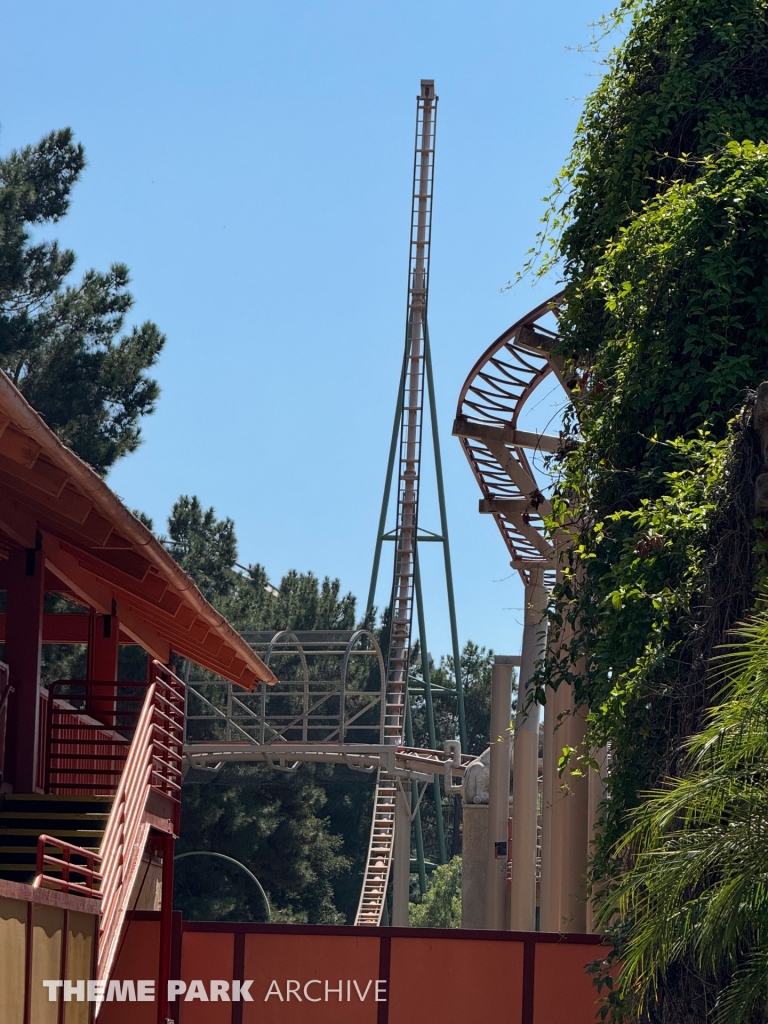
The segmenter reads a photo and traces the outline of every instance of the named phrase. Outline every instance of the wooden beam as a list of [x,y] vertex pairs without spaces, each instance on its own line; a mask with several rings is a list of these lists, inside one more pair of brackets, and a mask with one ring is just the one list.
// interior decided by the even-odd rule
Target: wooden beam
[[167,639],[151,628],[144,618],[136,614],[134,610],[118,601],[117,609],[122,628],[138,644],[144,648],[155,658],[164,664],[169,664],[171,657],[171,645]]
[[[58,499],[48,496],[16,477],[12,477],[0,470],[0,495],[3,507],[12,502],[28,516],[45,525],[46,529],[67,538],[80,545],[93,546],[97,541],[88,525],[89,521],[94,514],[92,505],[88,503],[88,511],[84,514],[83,503],[72,500],[78,495],[65,487]],[[104,531],[103,539],[107,539],[112,527]]]
[[[89,639],[89,617],[87,613],[45,613],[43,617],[43,644],[87,644]],[[0,642],[5,642],[6,636],[6,613],[0,613]],[[119,638],[119,644],[130,644],[134,641],[121,631]]]
[[46,460],[40,459],[30,468],[16,462],[0,453],[0,471],[3,477],[4,483],[8,480],[15,482],[21,481],[39,491],[46,496],[57,497],[62,491],[68,480],[66,473]]
[[11,683],[15,687],[8,706],[8,727],[4,775],[13,785],[15,792],[31,794],[36,791],[39,729],[39,699],[45,564],[43,551],[37,546],[27,549],[18,549],[11,552],[9,558],[8,600],[6,617],[8,633],[5,644],[5,659],[9,667]]
[[111,614],[114,592],[111,588],[82,569],[77,559],[65,549],[59,538],[51,534],[44,534],[45,542],[46,560],[53,572],[89,607],[102,614]]
[[28,469],[32,468],[41,453],[41,449],[39,445],[25,434],[19,431],[15,427],[8,425],[0,437],[0,454],[20,465]]
[[0,486],[0,529],[15,543],[24,548],[35,548],[38,529],[38,521],[29,515],[28,511],[24,509]]
[[117,596],[117,614],[125,633],[160,661],[167,664],[170,659],[171,644],[125,603],[120,600],[120,596],[82,566],[57,538],[46,535],[46,556],[56,574],[61,578],[92,608],[104,615],[112,614],[113,604]]

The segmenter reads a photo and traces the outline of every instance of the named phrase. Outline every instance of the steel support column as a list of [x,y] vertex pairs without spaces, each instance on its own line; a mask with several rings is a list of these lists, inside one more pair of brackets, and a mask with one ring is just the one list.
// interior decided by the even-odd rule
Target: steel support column
[[553,696],[552,742],[549,746],[545,774],[551,776],[551,810],[549,816],[550,841],[548,878],[542,877],[542,887],[547,890],[546,916],[542,914],[542,930],[581,934],[587,927],[586,904],[586,878],[589,837],[589,791],[587,774],[576,775],[567,767],[558,775],[558,763],[565,746],[582,752],[586,723],[586,708],[575,711],[572,688],[564,683]]
[[[101,615],[92,610],[90,617],[87,670],[87,680],[103,682],[117,681],[118,675],[119,632],[119,623],[116,615]],[[116,708],[117,686],[105,686],[94,689],[88,711],[107,726],[114,726],[116,722]]]
[[530,582],[524,587],[524,622],[514,736],[513,770],[511,924],[512,930],[533,931],[536,924],[536,871],[538,792],[539,706],[530,702],[533,675],[545,652],[546,625],[544,618],[547,596],[542,570],[530,570]]
[[542,823],[541,846],[541,876],[539,900],[539,925],[541,930],[546,931],[552,930],[553,906],[552,893],[554,873],[552,841],[552,807],[556,773],[555,742],[556,711],[555,706],[556,694],[548,693],[543,716],[543,762],[541,815]]
[[168,984],[171,974],[171,966],[173,931],[173,920],[174,853],[175,839],[170,833],[155,836],[155,848],[162,854],[162,881],[161,896],[159,970],[157,1006],[157,1024],[167,1024],[169,1016]]
[[410,793],[399,783],[396,788],[393,878],[393,907],[392,924],[396,927],[407,927],[409,922],[410,855],[411,839],[411,804]]
[[[588,858],[591,858],[594,852],[594,845],[597,835],[602,802],[605,796],[605,785],[604,778],[607,771],[607,748],[603,748],[593,753],[593,757],[598,768],[588,768]],[[591,900],[587,902],[586,919],[586,930],[590,933],[597,931],[595,924],[595,911]]]

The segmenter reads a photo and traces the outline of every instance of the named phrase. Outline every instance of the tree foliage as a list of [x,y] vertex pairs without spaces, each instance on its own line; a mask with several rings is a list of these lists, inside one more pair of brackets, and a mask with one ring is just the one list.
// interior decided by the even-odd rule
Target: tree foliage
[[[357,903],[366,853],[372,801],[372,778],[331,766],[304,764],[289,774],[261,765],[227,765],[215,775],[191,772],[182,791],[182,831],[178,851],[209,850],[233,856],[254,872],[268,892],[277,919],[318,923],[342,923],[352,918]],[[230,518],[219,519],[213,507],[205,509],[197,497],[182,495],[171,510],[165,544],[207,597],[238,630],[300,629],[350,629],[354,627],[355,601],[351,594],[342,595],[339,581],[290,570],[277,588],[270,586],[263,566],[239,567],[235,526]],[[188,917],[199,919],[264,919],[259,893],[247,891],[235,867],[192,857],[180,866],[175,899]]]
[[725,684],[718,704],[708,714],[705,728],[686,743],[685,773],[649,798],[638,814],[638,821],[621,845],[631,864],[604,916],[616,906],[631,925],[621,978],[622,992],[642,1007],[649,993],[658,993],[669,970],[695,964],[702,976],[719,981],[723,990],[712,984],[700,994],[717,1003],[709,1019],[719,1024],[745,1024],[755,1019],[764,1020],[768,1001],[768,890],[766,886],[768,817],[768,615],[764,608],[731,638],[730,649],[721,654],[715,678]]
[[438,867],[433,871],[426,894],[420,903],[410,905],[409,922],[412,927],[435,928],[457,928],[461,926],[461,880],[462,858],[456,855],[448,863]]
[[156,362],[165,340],[155,324],[148,322],[122,333],[132,304],[127,266],[115,262],[106,273],[88,269],[79,284],[70,283],[76,254],[41,236],[42,229],[59,221],[68,211],[71,191],[86,165],[83,147],[74,142],[70,128],[50,133],[38,143],[10,153],[0,160],[0,366],[68,446],[102,473],[140,444],[140,418],[152,412],[159,394],[157,383],[145,374]]

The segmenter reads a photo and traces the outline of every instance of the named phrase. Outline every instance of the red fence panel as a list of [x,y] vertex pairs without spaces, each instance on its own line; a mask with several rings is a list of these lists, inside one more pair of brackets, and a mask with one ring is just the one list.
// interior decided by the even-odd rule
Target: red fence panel
[[[180,1000],[170,1003],[169,1014],[177,1024],[415,1024],[445,1024],[449,1021],[487,1021],[493,1024],[599,1024],[600,1001],[586,966],[607,952],[597,936],[455,930],[179,922],[172,976],[186,987]],[[135,980],[157,978],[159,914],[138,913],[130,924],[115,970],[115,978]],[[149,1024],[153,1004],[133,1005],[133,1017],[127,1004],[104,1005],[98,1024]],[[232,1002],[213,997],[212,982],[224,983],[230,996],[235,982],[245,982],[251,1001]]]

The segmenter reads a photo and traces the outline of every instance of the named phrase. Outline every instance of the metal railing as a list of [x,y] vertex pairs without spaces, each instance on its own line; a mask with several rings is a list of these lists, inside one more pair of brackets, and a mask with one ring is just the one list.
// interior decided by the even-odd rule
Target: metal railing
[[[186,686],[175,674],[158,662],[153,662],[153,679],[147,686],[145,699],[135,727],[99,853],[101,858],[103,907],[101,916],[97,975],[100,980],[108,978],[118,951],[121,932],[131,893],[136,882],[150,827],[146,814],[148,801],[153,791],[170,801],[173,834],[178,834]],[[157,828],[157,818],[153,815],[153,822]]]
[[8,703],[11,695],[14,691],[14,687],[11,684],[9,666],[5,663],[0,661],[0,777],[5,769],[5,761]]
[[[66,842],[46,834],[39,836],[37,844],[36,875],[33,885],[36,888],[54,888],[66,893],[70,893],[96,899],[103,898],[99,888],[103,875],[96,869],[101,860],[99,853]],[[46,867],[61,869],[61,877],[46,873]],[[47,851],[51,848],[61,853],[61,858]],[[73,874],[80,877],[83,881],[76,881],[71,878]]]
[[[367,630],[297,632],[286,630],[276,633],[244,632],[244,638],[281,679],[274,687],[262,683],[252,694],[223,681],[190,680],[186,740],[188,749],[207,742],[266,745],[291,743],[330,744],[382,742],[385,716],[383,659],[375,639]],[[373,674],[361,667],[372,658],[375,666]]]
[[[117,789],[130,744],[149,683],[109,684],[97,681],[58,680],[41,693],[40,782],[45,793],[60,795],[113,795]],[[99,717],[87,713],[96,703],[94,695],[98,695]],[[108,701],[103,695],[108,685],[111,695]],[[110,706],[102,713],[101,705]]]

